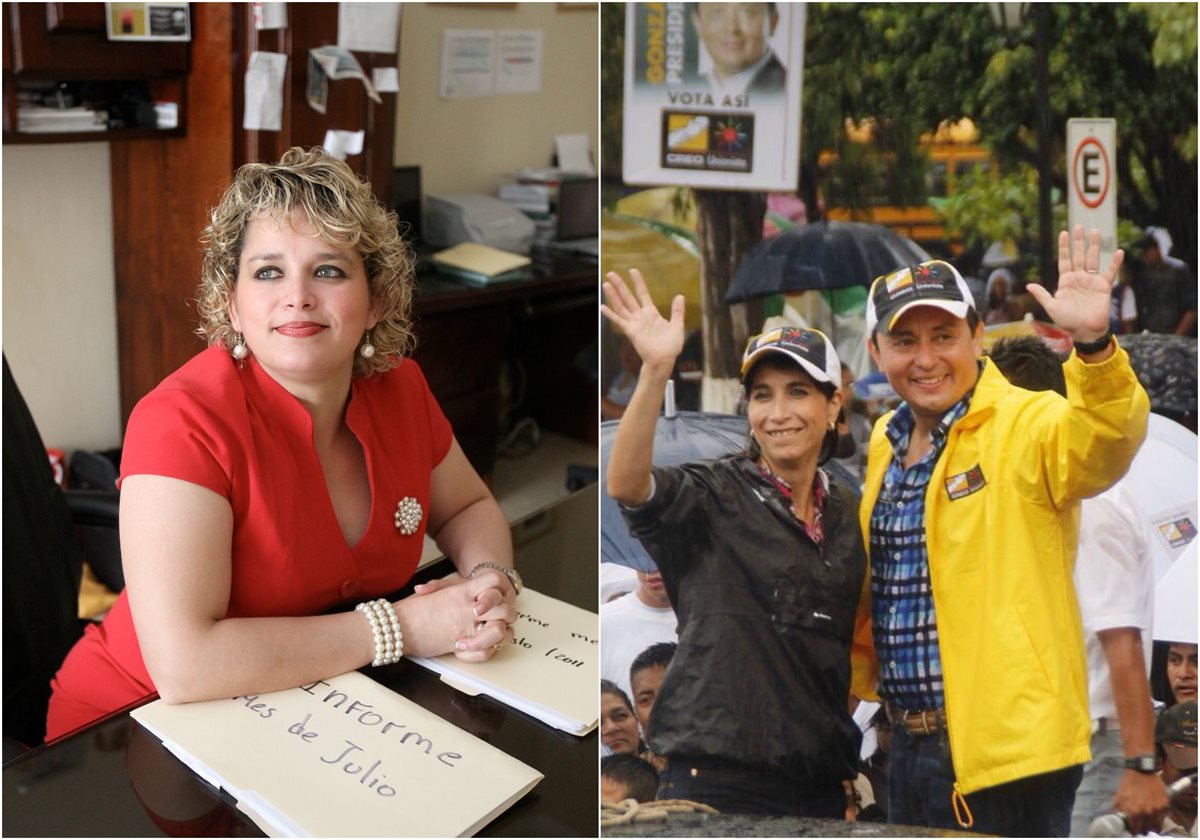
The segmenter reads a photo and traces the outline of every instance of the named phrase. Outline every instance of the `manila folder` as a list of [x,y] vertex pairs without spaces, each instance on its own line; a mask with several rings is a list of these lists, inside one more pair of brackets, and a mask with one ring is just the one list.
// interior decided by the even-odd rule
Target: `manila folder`
[[176,705],[155,701],[130,714],[206,780],[226,790],[266,833],[276,836],[471,836],[534,787],[543,775],[356,671],[308,685],[272,693]]
[[515,603],[517,619],[512,628],[515,637],[510,644],[501,646],[492,658],[482,663],[463,662],[450,654],[435,658],[413,658],[416,662],[440,674],[444,681],[467,693],[483,693],[576,736],[584,736],[597,726],[599,711],[599,618],[596,614],[525,587]]
[[464,242],[436,253],[432,257],[433,261],[460,271],[486,278],[505,274],[530,265],[531,261],[528,257],[494,248],[483,244],[471,242]]

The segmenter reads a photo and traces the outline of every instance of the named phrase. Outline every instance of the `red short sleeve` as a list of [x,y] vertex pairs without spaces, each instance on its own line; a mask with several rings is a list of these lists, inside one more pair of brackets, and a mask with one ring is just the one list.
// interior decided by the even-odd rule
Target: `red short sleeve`
[[147,474],[178,478],[207,488],[229,499],[231,491],[228,442],[219,436],[220,427],[225,424],[211,405],[204,404],[194,396],[179,390],[161,388],[150,393],[137,404],[127,425],[121,460],[121,474],[118,484],[130,475]]

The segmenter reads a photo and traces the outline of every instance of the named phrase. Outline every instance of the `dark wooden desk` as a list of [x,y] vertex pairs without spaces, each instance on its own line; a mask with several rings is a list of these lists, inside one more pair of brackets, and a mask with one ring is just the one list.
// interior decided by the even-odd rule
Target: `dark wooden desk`
[[[225,794],[202,781],[123,711],[55,743],[37,748],[3,765],[3,832],[4,836],[262,836],[260,830],[240,813]],[[577,739],[485,697],[470,697],[442,684],[436,675],[404,660],[396,665],[366,671],[371,677],[445,719],[542,772],[545,778],[526,796],[482,830],[479,836],[598,836],[598,731]],[[514,525],[516,564],[530,587],[581,607],[597,611],[597,484],[593,484]],[[447,567],[437,563],[417,574],[414,583],[444,573]]]
[[[469,460],[481,475],[488,476],[494,467],[496,442],[504,422],[533,416],[541,428],[586,442],[597,443],[598,392],[594,362],[587,371],[576,364],[576,358],[596,344],[598,308],[598,263],[578,258],[538,255],[527,278],[480,288],[433,273],[419,275],[414,300],[415,329],[418,342],[414,354]],[[511,387],[525,398],[502,419],[501,375],[507,363],[518,370]]]

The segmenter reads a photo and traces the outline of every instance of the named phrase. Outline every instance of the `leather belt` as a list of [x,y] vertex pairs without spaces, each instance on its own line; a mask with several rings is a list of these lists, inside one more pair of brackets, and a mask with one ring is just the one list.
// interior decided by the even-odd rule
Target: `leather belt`
[[1094,720],[1095,727],[1094,732],[1101,734],[1120,731],[1120,727],[1119,720],[1114,717],[1101,717]]
[[944,709],[924,710],[902,710],[889,703],[885,706],[888,718],[894,726],[902,726],[908,734],[915,736],[931,735],[946,730],[946,719]]

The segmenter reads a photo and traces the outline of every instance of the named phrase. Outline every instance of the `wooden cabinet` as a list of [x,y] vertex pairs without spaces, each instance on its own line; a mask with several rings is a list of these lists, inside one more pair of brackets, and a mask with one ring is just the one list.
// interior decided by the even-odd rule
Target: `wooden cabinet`
[[68,79],[91,80],[116,80],[166,78],[186,75],[190,68],[190,42],[111,41],[106,38],[105,3],[5,3],[6,37],[11,43],[11,70],[18,78],[51,80]]
[[[77,142],[93,140],[113,140],[182,135],[186,128],[185,80],[191,65],[191,42],[108,41],[104,3],[4,3],[4,99],[3,116],[4,142],[10,143]],[[22,87],[39,82],[91,83],[114,90],[108,83],[123,82],[145,85],[151,101],[176,102],[180,115],[178,127],[172,129],[124,128],[93,132],[73,132],[58,134],[18,133],[17,111]]]
[[514,417],[532,417],[540,428],[586,442],[596,443],[598,402],[594,365],[578,363],[596,343],[598,267],[587,260],[551,259],[535,263],[535,278],[486,288],[472,288],[433,274],[420,277],[413,307],[418,345],[413,353],[469,460],[481,475],[490,475],[494,467],[501,412],[501,375],[506,364],[515,370],[520,401],[514,408]]

